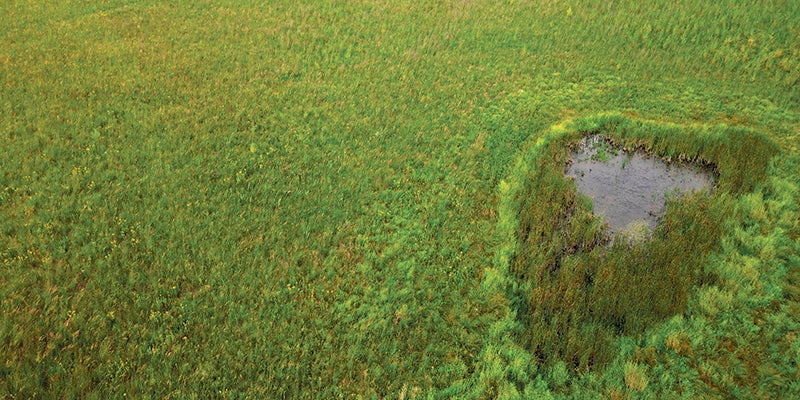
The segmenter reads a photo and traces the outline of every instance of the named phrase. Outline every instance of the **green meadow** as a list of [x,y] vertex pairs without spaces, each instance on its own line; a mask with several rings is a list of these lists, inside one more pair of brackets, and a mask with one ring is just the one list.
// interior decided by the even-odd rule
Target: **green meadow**
[[[800,1],[753,1],[405,1],[194,1],[110,0],[79,2],[10,0],[0,5],[0,396],[6,398],[187,398],[542,399],[800,398]],[[572,147],[590,133],[603,135],[620,147],[645,150],[668,160],[693,161],[715,169],[715,192],[671,200],[651,240],[636,244],[608,236],[590,204],[562,174]]]

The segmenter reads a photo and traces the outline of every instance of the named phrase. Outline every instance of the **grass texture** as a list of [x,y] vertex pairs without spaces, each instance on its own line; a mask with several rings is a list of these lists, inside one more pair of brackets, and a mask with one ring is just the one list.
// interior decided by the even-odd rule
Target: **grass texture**
[[[72,2],[4,1],[0,6],[0,322],[0,396],[12,398],[506,398],[790,398],[800,396],[800,242],[800,3],[791,1],[617,1],[193,1],[111,0]],[[704,160],[717,168],[720,189],[709,199],[690,199],[673,209],[653,243],[632,249],[593,250],[598,228],[586,205],[558,175],[558,161],[572,141],[589,132],[600,132],[627,146],[643,147],[666,157]],[[647,286],[652,273],[671,283],[673,292]]]

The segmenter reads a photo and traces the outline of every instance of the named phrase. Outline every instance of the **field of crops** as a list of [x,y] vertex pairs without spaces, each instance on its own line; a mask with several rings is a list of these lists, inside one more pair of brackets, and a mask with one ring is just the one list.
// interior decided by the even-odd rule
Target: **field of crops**
[[[0,396],[7,398],[724,398],[800,398],[800,1],[523,1],[519,0],[201,1],[108,0],[80,2],[10,0],[0,4],[0,316]],[[591,132],[670,158],[701,160],[717,168],[718,188],[712,196],[680,199],[651,243],[599,247],[600,229],[587,204],[561,176],[568,146]]]

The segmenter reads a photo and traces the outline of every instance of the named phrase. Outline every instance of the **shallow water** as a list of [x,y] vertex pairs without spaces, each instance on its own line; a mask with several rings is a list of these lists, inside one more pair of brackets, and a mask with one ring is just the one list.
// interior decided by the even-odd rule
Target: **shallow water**
[[693,165],[677,164],[668,164],[660,159],[642,152],[631,153],[616,149],[617,154],[612,153],[612,147],[597,135],[583,139],[578,152],[572,154],[571,164],[567,166],[566,175],[575,179],[579,193],[592,199],[595,214],[599,215],[607,222],[611,235],[620,233],[634,240],[639,240],[649,235],[656,225],[666,203],[666,196],[695,191],[703,191],[710,192],[714,178],[710,171]]

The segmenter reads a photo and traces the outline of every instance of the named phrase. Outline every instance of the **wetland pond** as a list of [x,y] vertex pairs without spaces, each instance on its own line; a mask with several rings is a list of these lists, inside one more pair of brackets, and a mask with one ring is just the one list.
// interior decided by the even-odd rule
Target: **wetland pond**
[[611,236],[619,234],[633,241],[641,241],[649,237],[663,212],[666,202],[667,196],[679,195],[695,191],[703,191],[710,193],[714,180],[714,176],[710,169],[687,163],[667,163],[659,158],[641,151],[627,152],[615,147],[599,135],[583,138],[567,166],[566,175],[574,179],[579,193],[591,199],[593,203],[593,212],[601,217],[607,223]]

